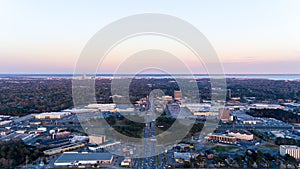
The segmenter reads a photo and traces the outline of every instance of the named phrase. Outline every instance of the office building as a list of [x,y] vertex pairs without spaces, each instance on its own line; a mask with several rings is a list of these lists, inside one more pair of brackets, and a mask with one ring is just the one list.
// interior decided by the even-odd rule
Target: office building
[[227,133],[229,134],[227,135],[235,137],[240,140],[245,140],[249,141],[253,140],[253,134],[249,133],[251,132],[241,131],[231,131]]
[[93,135],[89,136],[89,143],[92,144],[101,144],[105,142],[105,136],[104,135],[98,136],[91,136]]
[[237,143],[237,139],[236,137],[223,134],[222,135],[220,134],[211,134],[208,136],[208,140],[212,141],[216,141],[222,143],[235,144]]
[[230,112],[230,110],[228,109],[219,109],[220,117],[221,122],[226,123],[233,120],[233,117],[231,117]]
[[300,147],[292,145],[280,145],[280,155],[282,156],[286,156],[284,155],[288,154],[293,157],[299,160],[300,158]]
[[174,100],[181,100],[182,99],[182,95],[181,91],[176,91],[175,89],[174,94]]

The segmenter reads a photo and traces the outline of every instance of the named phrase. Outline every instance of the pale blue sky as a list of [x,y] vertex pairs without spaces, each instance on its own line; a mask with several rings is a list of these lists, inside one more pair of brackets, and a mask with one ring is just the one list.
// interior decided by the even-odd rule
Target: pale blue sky
[[218,54],[223,64],[225,73],[300,73],[300,0],[207,0],[181,1],[177,0],[127,1],[121,0],[117,1],[51,0],[0,0],[0,73],[72,73],[77,59],[86,42],[99,30],[104,26],[123,17],[141,13],[160,13],[172,15],[185,20],[197,27],[211,42]]

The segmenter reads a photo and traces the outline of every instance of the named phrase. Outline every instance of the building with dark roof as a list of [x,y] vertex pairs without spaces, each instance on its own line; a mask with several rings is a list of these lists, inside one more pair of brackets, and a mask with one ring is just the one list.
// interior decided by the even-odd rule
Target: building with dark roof
[[87,165],[100,164],[107,165],[111,164],[113,159],[113,155],[109,153],[91,153],[85,152],[81,153],[75,152],[65,152],[55,161],[54,165],[57,166],[63,166],[82,165]]

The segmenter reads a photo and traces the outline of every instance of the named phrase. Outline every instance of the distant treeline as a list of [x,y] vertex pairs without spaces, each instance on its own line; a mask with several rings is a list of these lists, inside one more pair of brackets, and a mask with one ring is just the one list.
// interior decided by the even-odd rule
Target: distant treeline
[[248,114],[255,117],[276,118],[275,119],[283,121],[289,123],[300,123],[300,117],[297,113],[289,111],[287,111],[279,109],[249,109],[251,110],[246,113]]
[[[51,111],[59,111],[73,106],[72,89],[72,81],[69,79],[54,79],[48,80],[44,79],[28,80],[23,80],[18,79],[14,80],[0,80],[0,114],[16,115],[18,116],[33,113],[37,113]],[[300,100],[300,81],[286,81],[280,80],[278,81],[262,79],[250,79],[246,80],[234,79],[227,79],[227,88],[232,90],[231,95],[233,97],[240,97],[242,102],[246,101],[243,97],[256,97],[256,101],[266,100],[276,102],[277,99],[283,99]],[[134,103],[141,98],[147,96],[153,89],[160,89],[167,95],[173,96],[174,90],[179,90],[179,87],[175,79],[133,79],[130,84],[129,89],[130,102]],[[95,94],[97,103],[113,103],[111,89],[111,79],[100,79],[95,81]],[[203,100],[211,99],[211,86],[210,79],[197,79],[197,83],[199,90],[199,97]],[[79,92],[84,96],[87,92],[83,90]]]

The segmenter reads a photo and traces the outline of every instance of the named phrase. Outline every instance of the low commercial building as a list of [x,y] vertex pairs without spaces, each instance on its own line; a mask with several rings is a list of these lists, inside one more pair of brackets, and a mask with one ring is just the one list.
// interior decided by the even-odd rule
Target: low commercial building
[[25,143],[27,143],[31,141],[39,135],[34,134],[30,134],[22,138],[22,141]]
[[78,143],[80,144],[70,144],[55,148],[47,150],[46,149],[43,153],[46,155],[52,155],[60,153],[67,151],[68,151],[80,148],[86,146],[82,143]]
[[52,139],[65,138],[69,137],[71,133],[68,131],[62,131],[64,132],[53,133],[52,135]]
[[235,144],[237,143],[237,139],[236,137],[223,134],[211,134],[208,136],[208,140],[216,141],[218,142],[230,144]]
[[216,116],[219,114],[215,112],[194,112],[193,115],[196,116],[206,116],[204,117],[211,116]]
[[240,140],[245,140],[249,141],[253,140],[253,134],[249,133],[251,132],[241,131],[231,131],[227,133],[229,134],[227,135],[235,137]]
[[28,131],[26,130],[18,130],[14,132],[16,132],[16,133],[20,134],[24,134]]
[[176,162],[181,162],[181,160],[186,161],[188,161],[189,162],[191,158],[191,154],[189,153],[174,152],[174,158]]
[[72,114],[69,112],[46,112],[48,113],[44,113],[36,114],[34,115],[35,119],[60,119],[68,116]]
[[89,150],[94,151],[100,150],[106,148],[117,146],[118,146],[122,143],[119,141],[115,142],[107,142],[103,144],[101,144],[95,147],[90,146],[89,149]]
[[207,112],[211,111],[211,104],[205,103],[185,103],[187,104],[183,104],[182,106],[186,107],[192,112]]
[[90,139],[89,138],[88,136],[75,136],[71,139],[70,140],[71,143],[82,142],[86,142]]
[[85,152],[81,153],[75,152],[65,152],[67,153],[63,153],[55,162],[54,165],[57,166],[71,166],[76,165],[74,166],[83,165],[91,165],[96,164],[109,165],[112,163],[113,159],[113,155],[108,153],[89,153]]
[[292,145],[280,145],[280,155],[282,156],[286,156],[284,155],[288,154],[293,157],[299,160],[300,158],[300,147]]
[[259,119],[243,119],[241,120],[243,124],[250,125],[254,125],[261,124],[265,123],[261,120]]
[[173,97],[172,96],[164,95],[166,96],[162,96],[162,100],[165,101],[172,101],[173,99]]
[[22,140],[28,136],[30,135],[25,133],[26,134],[21,134],[14,132],[12,132],[3,137],[0,137],[0,141],[9,141],[21,139]]
[[126,158],[121,162],[121,166],[124,167],[130,167],[131,163],[131,159],[130,158]]
[[0,121],[0,126],[6,125],[12,123],[12,120],[3,120],[5,121]]
[[47,130],[47,128],[45,127],[38,127],[37,130],[39,131],[46,132]]
[[30,122],[30,125],[41,125],[43,123],[39,121],[35,121],[37,122]]
[[275,104],[264,104],[256,103],[258,104],[253,104],[248,108],[251,109],[284,109],[284,106],[279,105]]
[[117,111],[115,112],[124,113],[128,113],[136,111],[134,110],[136,109],[132,108],[128,107],[130,108],[118,108],[114,109]]
[[5,119],[7,119],[11,117],[12,116],[6,115],[0,115],[0,120]]
[[116,104],[90,104],[86,106],[85,107],[85,108],[94,109],[98,109],[102,112],[114,112],[118,111],[116,109]]
[[1,131],[0,134],[1,136],[5,136],[13,132],[13,130],[9,129],[5,129]]
[[284,138],[285,137],[285,133],[284,132],[275,130],[276,131],[271,131],[272,134],[277,138]]

